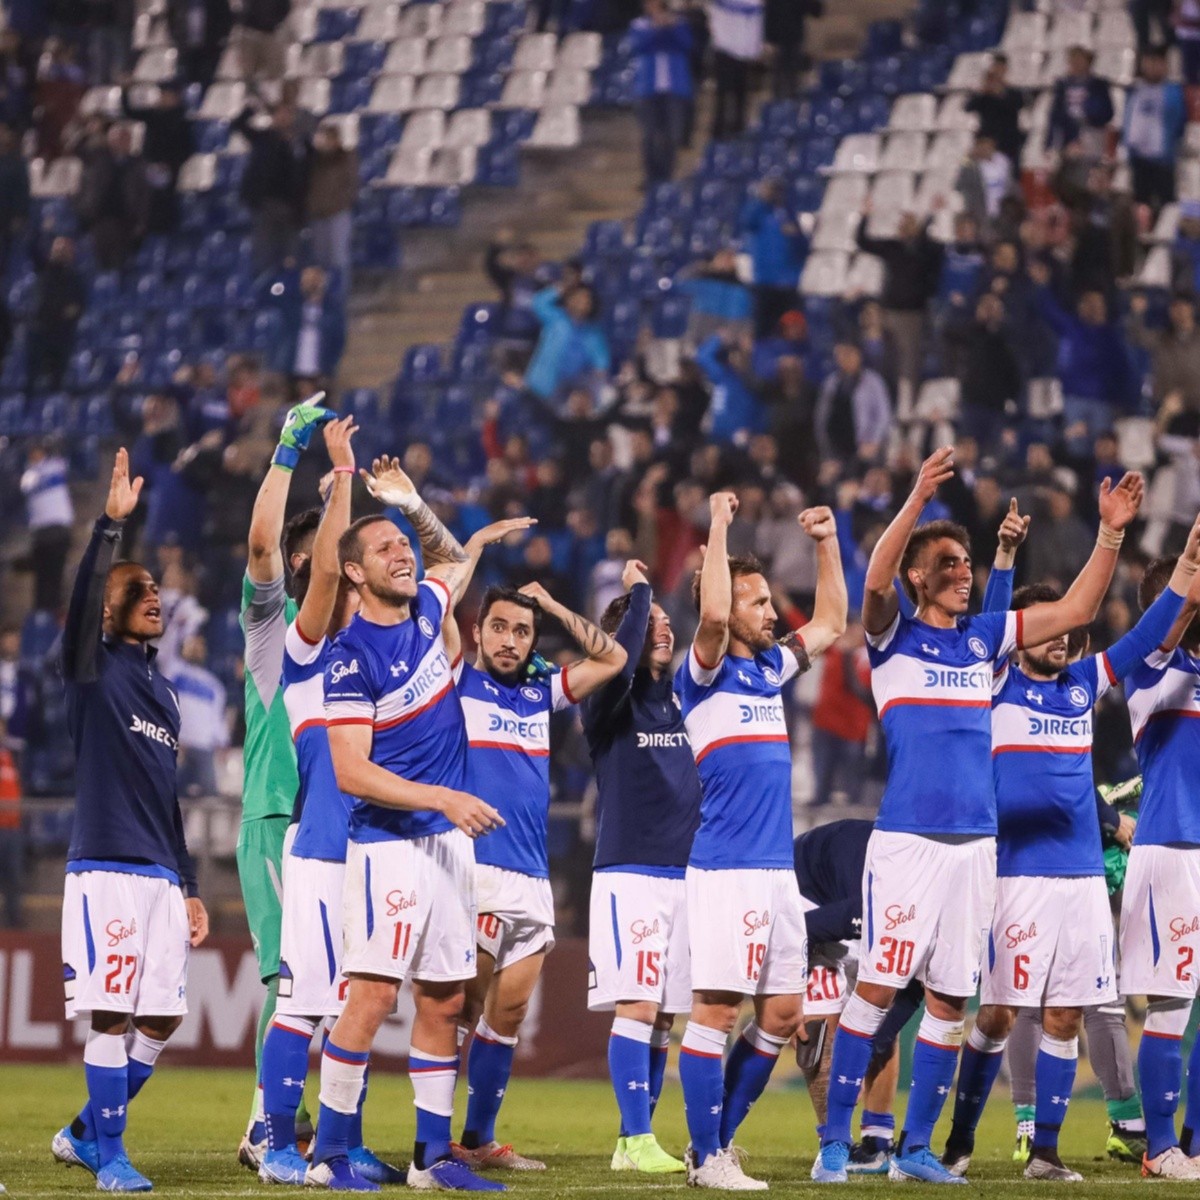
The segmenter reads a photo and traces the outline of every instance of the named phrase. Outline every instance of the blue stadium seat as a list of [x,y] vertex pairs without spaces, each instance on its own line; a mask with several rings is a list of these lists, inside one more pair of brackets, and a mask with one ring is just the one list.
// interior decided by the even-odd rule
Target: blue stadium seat
[[456,187],[433,189],[429,197],[429,224],[438,227],[457,227],[461,221],[461,208],[460,189]]
[[491,377],[494,373],[492,347],[487,343],[483,342],[464,343],[455,349],[453,357],[453,378],[462,381],[482,380]]
[[195,153],[218,153],[224,150],[228,143],[230,132],[230,123],[225,120],[206,119],[193,121],[191,126]]
[[615,255],[623,253],[626,246],[626,234],[623,222],[615,220],[603,220],[590,223],[585,239],[584,253],[587,258]]
[[390,224],[403,227],[425,225],[429,223],[430,198],[427,189],[404,187],[387,192],[387,219]]
[[356,8],[323,8],[318,11],[315,42],[335,42],[351,37],[357,27],[360,17],[360,11]]
[[482,185],[500,187],[515,187],[519,182],[520,169],[518,149],[514,144],[506,142],[493,142],[478,149],[475,182]]
[[11,395],[0,398],[0,437],[13,437],[21,435],[25,428],[25,400],[23,396],[15,395]]
[[435,345],[418,345],[412,347],[405,353],[401,370],[401,379],[406,382],[419,383],[430,383],[443,377],[441,349]]
[[346,391],[339,400],[338,411],[340,416],[353,416],[359,426],[365,428],[369,425],[377,425],[380,419],[380,397],[378,391],[368,388],[360,388]]
[[30,663],[40,663],[53,647],[59,635],[59,627],[55,614],[46,610],[32,610],[26,617],[21,626],[19,651],[21,659]]
[[496,336],[496,327],[500,306],[496,304],[481,303],[468,305],[464,308],[461,319],[458,340],[461,345],[470,342],[488,342]]
[[690,308],[690,296],[672,289],[659,296],[653,307],[651,324],[654,336],[658,338],[682,338],[686,333]]
[[476,108],[487,107],[499,101],[504,87],[505,75],[500,71],[475,68],[460,75],[460,89],[459,102],[462,107]]
[[343,62],[343,77],[364,79],[369,76],[373,77],[382,70],[389,48],[389,43],[381,41],[372,42],[350,42],[345,46]]

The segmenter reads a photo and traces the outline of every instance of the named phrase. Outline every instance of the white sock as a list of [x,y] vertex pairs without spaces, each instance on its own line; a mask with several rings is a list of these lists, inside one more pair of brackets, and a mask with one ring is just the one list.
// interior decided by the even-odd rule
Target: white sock
[[92,1066],[112,1068],[127,1068],[128,1058],[125,1033],[116,1034],[100,1033],[89,1029],[83,1056],[84,1062]]
[[[452,1116],[454,1095],[459,1063],[458,1056],[441,1056],[428,1053],[410,1045],[409,1058],[410,1079],[413,1087],[415,1108],[443,1116]],[[413,1069],[416,1062],[420,1062],[420,1069]],[[515,1043],[515,1039],[504,1039],[510,1041]]]
[[613,1036],[619,1037],[645,1044],[652,1044],[654,1030],[651,1025],[635,1019],[616,1017],[613,1021],[611,1032]]
[[166,1040],[158,1040],[149,1037],[134,1027],[126,1034],[125,1041],[127,1056],[129,1060],[137,1061],[149,1067],[153,1067],[166,1044]]

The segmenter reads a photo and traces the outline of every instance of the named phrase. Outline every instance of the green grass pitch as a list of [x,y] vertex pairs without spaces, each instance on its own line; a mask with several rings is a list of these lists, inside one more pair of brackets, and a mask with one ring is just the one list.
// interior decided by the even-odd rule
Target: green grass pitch
[[[155,1194],[183,1197],[279,1196],[283,1190],[262,1185],[235,1161],[235,1151],[247,1114],[248,1090],[245,1072],[171,1068],[168,1051],[162,1067],[132,1107],[127,1141],[134,1163],[155,1182]],[[615,1139],[615,1105],[606,1083],[514,1079],[506,1098],[499,1134],[524,1152],[546,1158],[547,1172],[507,1177],[513,1193],[537,1199],[578,1196],[589,1200],[663,1193],[686,1194],[682,1177],[641,1177],[610,1173],[608,1163]],[[74,1112],[83,1092],[82,1067],[0,1067],[0,1096],[4,1097],[0,1136],[0,1180],[16,1198],[94,1194],[94,1180],[80,1169],[67,1169],[53,1162],[48,1149],[51,1136]],[[748,1172],[769,1181],[772,1194],[817,1193],[808,1176],[815,1149],[812,1109],[802,1087],[772,1087],[751,1114],[738,1140],[749,1151]],[[1078,1195],[1115,1197],[1142,1185],[1136,1168],[1103,1158],[1106,1124],[1101,1101],[1081,1098],[1072,1104],[1063,1140],[1063,1158],[1086,1176]],[[1010,1158],[1013,1130],[1008,1094],[998,1091],[985,1116],[970,1179],[978,1193],[991,1194],[1062,1189],[1024,1181]],[[404,1074],[373,1072],[366,1116],[367,1142],[391,1162],[406,1162],[413,1130],[411,1091]],[[677,1154],[687,1141],[679,1084],[669,1079],[655,1124],[661,1142]],[[847,1197],[890,1194],[898,1185],[875,1178],[848,1184],[836,1193]],[[902,1193],[915,1198],[945,1189],[909,1184]],[[943,1121],[936,1143],[941,1146],[949,1120]],[[1176,1194],[1182,1185],[1159,1185]]]

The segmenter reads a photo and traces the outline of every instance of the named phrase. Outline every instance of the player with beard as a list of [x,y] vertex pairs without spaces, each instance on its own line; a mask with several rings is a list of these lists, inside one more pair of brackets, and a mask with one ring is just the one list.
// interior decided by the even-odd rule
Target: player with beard
[[[731,1141],[767,1081],[781,1051],[798,1029],[807,974],[807,942],[803,909],[793,867],[792,762],[781,690],[841,636],[846,624],[847,599],[832,512],[826,508],[806,509],[797,520],[817,545],[818,577],[812,622],[778,643],[769,585],[757,560],[727,555],[727,532],[739,504],[735,495],[721,492],[710,497],[711,524],[703,566],[692,587],[700,618],[695,639],[674,680],[702,787],[701,822],[692,845],[685,879],[694,1006],[682,1042],[680,1074],[692,1143],[687,1152],[689,1185],[727,1190],[764,1190],[768,1185],[745,1175]],[[755,1018],[743,1031],[722,1071],[722,1054],[746,995],[754,1001]]]
[[[493,805],[506,824],[476,846],[477,926],[477,968],[464,1011],[464,1025],[475,1030],[467,1058],[468,1102],[462,1141],[453,1147],[457,1158],[477,1169],[542,1170],[546,1164],[521,1155],[495,1138],[495,1125],[511,1072],[520,1027],[547,954],[554,945],[554,912],[548,865],[550,714],[573,706],[612,679],[626,662],[626,653],[611,636],[552,598],[542,585],[534,581],[518,589],[491,586],[484,595],[473,632],[478,648],[475,665],[460,662],[455,671],[468,734],[467,790]],[[556,619],[587,656],[556,671],[538,670],[533,664],[542,618],[547,615]],[[457,639],[448,621],[447,650],[455,657]]]
[[474,561],[421,499],[397,461],[384,459],[362,474],[374,498],[402,509],[420,539],[427,577],[418,584],[416,560],[408,539],[382,515],[363,518],[349,526],[339,543],[340,569],[360,594],[360,612],[336,640],[324,670],[325,714],[337,787],[354,798],[350,819],[343,904],[343,973],[349,981],[345,1006],[325,1044],[321,1072],[321,1114],[307,1184],[339,1190],[377,1190],[351,1165],[349,1153],[371,1045],[380,1026],[395,1008],[401,981],[411,977],[415,1011],[408,1061],[417,1110],[415,1146],[406,1181],[417,1189],[504,1190],[503,1185],[481,1179],[451,1155],[451,1120],[458,1061],[456,1034],[468,980],[475,974],[475,891],[473,839],[504,824],[496,809],[466,791],[467,732],[441,630],[445,614],[460,599],[473,571]]
[[661,1174],[684,1172],[686,1164],[663,1151],[650,1124],[663,1084],[674,1015],[691,1009],[685,870],[700,816],[700,782],[672,684],[674,639],[669,616],[653,598],[644,563],[630,560],[621,575],[626,592],[610,602],[599,623],[626,650],[626,663],[617,676],[580,706],[584,729],[596,771],[596,838],[590,908],[588,1007],[594,1011],[614,1011],[607,1063],[622,1123],[611,1169]]
[[[1115,488],[1106,480],[1099,489],[1100,530],[1095,551],[1063,599],[1012,613],[991,612],[967,616],[973,573],[966,530],[948,521],[917,526],[922,512],[953,473],[953,449],[946,446],[923,462],[912,492],[872,552],[865,583],[863,611],[875,700],[887,742],[890,773],[866,860],[863,909],[864,933],[857,986],[843,1010],[834,1042],[826,1128],[811,1177],[818,1182],[846,1182],[852,1116],[872,1052],[872,1041],[897,993],[916,977],[926,986],[926,1011],[920,1026],[904,1130],[888,1171],[892,1179],[961,1184],[928,1148],[935,1123],[953,1085],[967,1002],[977,986],[981,953],[994,908],[996,806],[991,767],[991,704],[993,679],[1014,649],[1044,643],[1094,619],[1111,579],[1124,530],[1138,512],[1143,490],[1141,476],[1127,474]],[[912,618],[901,614],[893,583],[897,575],[918,609]]]
[[64,630],[61,651],[70,729],[76,756],[76,797],[62,913],[62,953],[67,1019],[87,1013],[90,1024],[83,1056],[88,1102],[76,1119],[52,1138],[52,1152],[58,1161],[90,1170],[102,1191],[143,1192],[153,1185],[130,1164],[123,1142],[128,1105],[150,1077],[161,1050],[186,1013],[188,950],[206,938],[209,919],[197,894],[195,870],[186,846],[176,789],[179,706],[173,689],[155,668],[152,641],[163,635],[158,585],[145,567],[133,562],[112,563],[125,521],[137,505],[143,480],[130,481],[127,451],[116,454],[107,502],[79,566]]
[[[1125,689],[1143,785],[1137,825],[1126,873],[1120,920],[1120,994],[1147,996],[1147,1013],[1137,1057],[1148,1146],[1142,1167],[1143,1175],[1200,1180],[1200,1049],[1193,1048],[1188,1065],[1183,1136],[1176,1138],[1175,1121],[1183,1074],[1181,1043],[1200,983],[1200,815],[1194,797],[1200,748],[1200,618],[1196,617],[1200,586],[1193,586],[1187,605],[1161,649],[1152,652],[1131,676]],[[1144,610],[1152,605],[1177,567],[1173,559],[1156,559],[1145,570],[1138,597]]]
[[[974,1148],[975,1129],[999,1070],[1004,1049],[1020,1007],[1040,1006],[1043,1030],[1036,1063],[1035,1128],[1026,1178],[1077,1181],[1083,1177],[1063,1165],[1056,1148],[1076,1074],[1079,1031],[1085,1007],[1116,1001],[1112,927],[1093,780],[1091,713],[1098,699],[1122,681],[1165,641],[1181,609],[1200,562],[1200,523],[1198,519],[1166,589],[1129,632],[1104,653],[1081,659],[1088,643],[1084,629],[1020,650],[1012,664],[997,669],[992,714],[992,751],[998,824],[996,901],[981,987],[981,1008],[962,1056],[953,1124],[943,1161],[955,1174],[965,1174]],[[1057,590],[1045,584],[1021,588],[1012,599],[1015,611],[1061,599]]]

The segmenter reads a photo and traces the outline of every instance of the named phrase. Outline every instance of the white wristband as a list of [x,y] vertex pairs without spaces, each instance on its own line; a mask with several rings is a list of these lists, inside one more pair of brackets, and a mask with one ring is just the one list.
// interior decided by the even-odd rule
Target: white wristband
[[410,514],[418,509],[422,503],[420,496],[415,492],[405,494],[396,500],[396,507],[406,514]]

